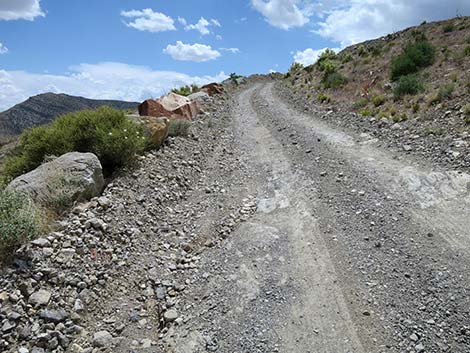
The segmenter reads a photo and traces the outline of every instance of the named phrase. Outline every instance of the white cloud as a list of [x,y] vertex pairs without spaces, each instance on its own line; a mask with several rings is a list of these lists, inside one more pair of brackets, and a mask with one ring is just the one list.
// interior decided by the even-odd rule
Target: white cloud
[[261,13],[269,24],[280,29],[287,30],[293,27],[301,27],[309,22],[309,17],[311,14],[311,10],[310,6],[299,7],[301,0],[251,0],[251,3],[254,9]]
[[178,22],[184,26],[187,26],[187,22],[185,18],[179,17],[178,18]]
[[37,17],[41,17],[45,16],[44,12],[41,9],[40,4],[40,0],[0,0],[0,20],[17,20],[21,19],[33,21]]
[[191,76],[181,73],[170,71],[155,71],[145,66],[134,66],[122,63],[107,62],[95,64],[82,64],[70,68],[70,73],[61,75],[39,74],[22,71],[10,71],[0,70],[0,112],[34,95],[46,92],[64,93],[98,99],[114,99],[132,101],[141,101],[153,97],[157,97],[167,92],[172,88],[194,83],[200,85],[216,81],[221,81],[229,77],[222,72],[214,76]]
[[457,11],[463,15],[470,15],[470,0],[448,0],[444,1],[426,0],[391,0],[329,0],[321,9],[320,15],[324,18],[319,24],[319,29],[314,32],[345,46],[385,35],[420,23],[424,20],[429,21],[441,20],[454,17]]
[[211,34],[210,33],[209,27],[212,26],[221,27],[221,25],[219,21],[215,19],[211,19],[210,21],[207,20],[203,17],[202,16],[196,24],[192,24],[186,25],[186,21],[184,19],[184,23],[180,22],[185,26],[185,30],[196,30],[198,31],[203,35]]
[[[307,66],[311,65],[317,61],[317,60],[324,51],[329,48],[324,48],[316,50],[311,48],[308,48],[303,51],[297,51],[294,55],[294,61],[303,65],[303,66]],[[339,48],[332,48],[333,51],[337,52],[341,49]]]
[[216,38],[217,40],[221,40],[224,38],[220,35],[216,35],[215,39]]
[[156,32],[161,32],[175,30],[174,21],[172,18],[162,13],[156,12],[149,8],[141,10],[122,11],[121,16],[134,19],[133,22],[125,22],[128,27],[131,27],[141,31]]
[[234,54],[240,53],[240,49],[238,48],[220,48],[220,50],[230,52]]
[[1,42],[0,44],[0,55],[3,54],[9,53],[7,52],[9,51],[7,47],[5,47]]
[[162,51],[171,56],[174,60],[186,61],[203,62],[211,60],[218,58],[221,54],[216,50],[212,49],[211,46],[197,43],[193,44],[186,44],[178,40],[175,45],[169,45]]

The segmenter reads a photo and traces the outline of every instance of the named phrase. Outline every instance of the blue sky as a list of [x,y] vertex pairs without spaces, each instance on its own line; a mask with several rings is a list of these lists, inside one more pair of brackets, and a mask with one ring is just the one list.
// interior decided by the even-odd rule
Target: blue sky
[[40,0],[0,0],[0,110],[5,109],[35,94],[48,91],[59,92],[96,98],[139,100],[160,95],[173,87],[194,82],[200,84],[215,80],[222,80],[231,72],[247,75],[254,73],[266,73],[272,70],[285,72],[294,60],[306,64],[314,62],[319,53],[327,47],[339,49],[354,43],[389,33],[419,23],[423,20],[437,20],[452,17],[458,12],[464,15],[470,14],[470,1],[458,0],[439,1],[434,0],[230,0]]

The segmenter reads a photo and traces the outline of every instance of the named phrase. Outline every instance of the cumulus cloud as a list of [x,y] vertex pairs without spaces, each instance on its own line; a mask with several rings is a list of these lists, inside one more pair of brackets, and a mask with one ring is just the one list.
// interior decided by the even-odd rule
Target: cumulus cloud
[[178,40],[175,45],[169,45],[162,51],[171,56],[173,59],[181,61],[186,61],[203,62],[216,59],[221,55],[217,50],[213,50],[211,46],[197,43],[193,44],[186,44]]
[[45,16],[45,15],[40,6],[40,0],[0,0],[0,20],[17,20],[21,19],[33,21],[37,17],[41,17]]
[[311,6],[298,7],[302,4],[300,0],[251,0],[252,7],[262,14],[267,22],[273,26],[285,30],[287,30],[293,27],[301,27],[309,22],[309,17],[311,14]]
[[131,18],[134,20],[131,22],[125,22],[127,26],[141,31],[156,32],[161,32],[175,30],[174,21],[172,18],[162,13],[156,12],[149,8],[141,10],[122,11],[120,15],[126,18]]
[[9,53],[7,52],[9,51],[7,47],[5,47],[1,42],[0,44],[0,55],[3,54]]
[[216,81],[221,81],[229,77],[222,72],[214,76],[192,76],[182,73],[170,71],[156,71],[144,66],[136,66],[114,62],[106,62],[95,64],[82,64],[70,68],[70,73],[61,75],[39,74],[22,71],[12,71],[0,70],[0,112],[34,95],[46,92],[64,93],[98,99],[114,99],[132,101],[141,101],[151,97],[158,97],[173,88],[194,83],[200,85]]
[[424,20],[433,21],[454,17],[458,11],[461,15],[470,15],[470,1],[464,0],[448,0],[444,1],[426,0],[392,0],[330,0],[318,7],[319,15],[324,18],[318,23],[319,27],[315,32],[344,46],[360,42],[365,40],[382,36],[420,23]]
[[189,31],[190,30],[195,30],[199,31],[202,35],[206,35],[210,33],[209,27],[212,26],[221,27],[221,25],[219,21],[215,19],[211,19],[210,21],[207,20],[203,17],[202,16],[196,24],[192,24],[186,25],[186,20],[182,19],[184,21],[180,21],[184,26],[185,24],[185,30]]
[[234,54],[240,53],[240,49],[238,48],[220,48],[220,50],[230,52]]
[[[311,48],[308,48],[303,51],[297,51],[294,56],[294,61],[303,65],[303,66],[307,66],[311,65],[316,62],[322,53],[328,48],[324,48],[316,50]],[[339,48],[329,48],[331,49],[336,52],[337,52],[341,49]]]

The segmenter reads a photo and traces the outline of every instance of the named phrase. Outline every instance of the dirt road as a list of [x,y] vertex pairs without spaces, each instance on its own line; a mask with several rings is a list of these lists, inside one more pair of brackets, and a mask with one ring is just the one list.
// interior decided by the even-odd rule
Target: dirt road
[[[260,81],[241,86],[233,97],[223,96],[207,102],[206,111],[193,124],[191,137],[170,139],[164,148],[146,153],[135,167],[125,170],[108,185],[101,199],[77,207],[61,221],[58,229],[22,249],[20,259],[3,271],[0,280],[0,350],[14,353],[25,347],[31,352],[193,353],[206,352],[237,353],[333,353],[470,352],[470,176],[413,160],[405,153],[395,154],[379,146],[383,143],[365,134],[357,135],[334,124],[339,116],[319,109],[310,115],[297,110],[274,81]],[[40,308],[30,305],[30,298],[44,298]]]
[[250,177],[239,192],[256,196],[257,211],[220,246],[205,253],[201,268],[206,283],[193,287],[185,296],[187,324],[175,327],[169,336],[167,351],[182,352],[310,352],[314,353],[367,352],[470,352],[470,278],[469,274],[470,218],[469,175],[432,168],[424,168],[402,156],[395,156],[376,147],[377,142],[366,136],[355,136],[295,110],[278,95],[274,83],[252,85],[238,94],[232,114],[235,137],[234,152],[239,154],[241,164]]

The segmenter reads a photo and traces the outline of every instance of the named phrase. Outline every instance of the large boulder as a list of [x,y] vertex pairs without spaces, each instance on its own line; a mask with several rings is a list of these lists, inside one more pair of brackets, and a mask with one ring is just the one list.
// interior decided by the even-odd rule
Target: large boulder
[[223,86],[217,83],[211,83],[201,87],[201,91],[206,93],[210,96],[221,94],[225,91],[224,90]]
[[162,117],[144,116],[139,118],[139,122],[143,124],[147,131],[148,136],[151,142],[156,146],[160,146],[165,140],[168,136],[169,132],[170,120],[166,117]]
[[172,92],[164,96],[163,96],[156,100],[150,99],[145,101],[139,105],[139,115],[144,116],[164,117],[173,118],[181,118],[190,120],[198,114],[200,110],[197,102],[191,100],[185,97]]
[[206,101],[209,97],[209,96],[206,92],[200,91],[198,92],[196,92],[189,95],[188,96],[187,98],[191,101],[203,102]]
[[7,190],[21,193],[29,197],[39,206],[54,210],[58,212],[63,211],[69,207],[76,201],[84,201],[100,194],[104,186],[104,181],[101,164],[98,158],[93,153],[84,153],[72,152],[63,155],[49,162],[43,164],[34,170],[15,179],[7,186]]

